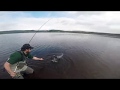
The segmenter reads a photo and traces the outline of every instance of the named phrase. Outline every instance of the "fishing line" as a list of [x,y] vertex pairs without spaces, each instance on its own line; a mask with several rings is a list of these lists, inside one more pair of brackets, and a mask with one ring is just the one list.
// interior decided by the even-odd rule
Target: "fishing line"
[[30,40],[29,43],[30,45],[30,41],[31,42],[33,38],[36,34],[46,23],[52,19],[51,17],[48,21],[47,21],[42,25],[41,26],[34,34]]

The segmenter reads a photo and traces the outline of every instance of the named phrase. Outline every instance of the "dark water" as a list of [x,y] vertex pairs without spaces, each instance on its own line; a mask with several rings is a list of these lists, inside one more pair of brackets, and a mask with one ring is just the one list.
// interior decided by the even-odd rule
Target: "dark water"
[[[89,34],[66,33],[37,33],[33,40],[32,39],[31,44],[34,48],[31,53],[33,55],[38,57],[42,57],[46,60],[42,61],[28,60],[28,65],[34,69],[35,73],[30,75],[25,76],[25,78],[30,79],[115,79],[113,78],[119,79],[120,77],[120,38],[116,38],[104,36]],[[11,79],[11,78],[7,73],[7,72],[3,70],[3,65],[9,56],[11,54],[15,51],[20,49],[23,44],[28,43],[34,33],[24,33],[22,34],[6,34],[0,35],[0,79]],[[64,54],[62,58],[56,63],[51,62],[49,56],[55,53],[62,53]]]

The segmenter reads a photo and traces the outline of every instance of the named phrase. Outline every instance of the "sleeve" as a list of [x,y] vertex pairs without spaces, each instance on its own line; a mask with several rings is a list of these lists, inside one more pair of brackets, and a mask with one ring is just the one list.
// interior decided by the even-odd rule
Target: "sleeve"
[[17,55],[13,54],[14,55],[11,55],[9,59],[7,61],[8,63],[13,64],[17,63],[19,61],[20,57],[21,56]]
[[32,59],[34,57],[30,54],[28,54],[28,58]]

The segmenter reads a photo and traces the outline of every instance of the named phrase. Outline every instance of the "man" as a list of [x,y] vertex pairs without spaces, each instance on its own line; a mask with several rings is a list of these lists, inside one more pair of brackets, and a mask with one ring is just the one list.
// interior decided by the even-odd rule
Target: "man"
[[28,44],[24,44],[21,48],[21,51],[13,52],[15,53],[11,54],[7,61],[5,62],[4,67],[5,69],[10,75],[13,79],[24,79],[23,75],[24,73],[27,74],[32,74],[34,70],[30,67],[27,66],[26,62],[27,58],[29,58],[35,60],[43,60],[43,58],[41,58],[35,57],[30,54],[32,48],[33,50],[33,47]]

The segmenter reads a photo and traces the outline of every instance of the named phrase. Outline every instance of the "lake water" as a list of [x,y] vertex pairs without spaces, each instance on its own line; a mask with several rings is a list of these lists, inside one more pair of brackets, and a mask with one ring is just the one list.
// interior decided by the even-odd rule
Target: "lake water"
[[[91,34],[70,33],[37,33],[33,39],[30,44],[35,48],[31,51],[31,55],[44,58],[44,61],[40,61],[30,60],[27,61],[28,65],[34,69],[34,74],[28,75],[24,77],[27,79],[115,79],[113,78],[119,79],[120,77],[120,38],[117,38],[99,35]],[[7,72],[3,70],[3,64],[12,53],[20,49],[22,45],[29,42],[34,33],[20,33],[16,34],[1,34],[0,37],[0,79],[11,79],[11,78]],[[58,53],[63,53],[63,57],[56,63],[51,62],[49,56]]]

